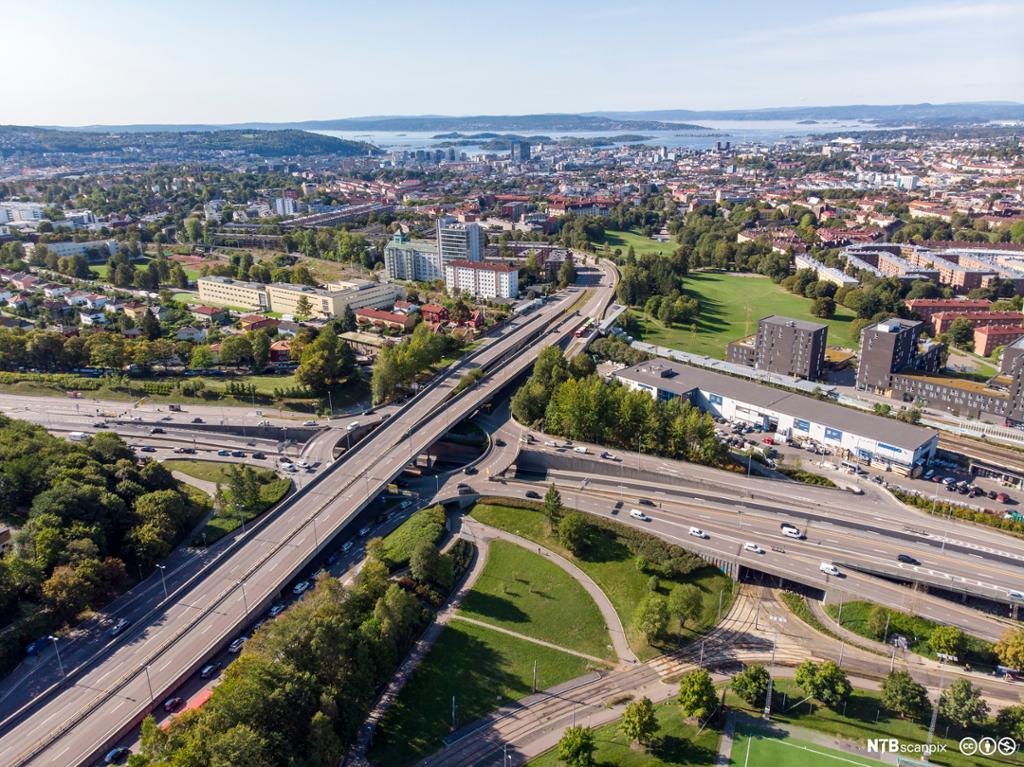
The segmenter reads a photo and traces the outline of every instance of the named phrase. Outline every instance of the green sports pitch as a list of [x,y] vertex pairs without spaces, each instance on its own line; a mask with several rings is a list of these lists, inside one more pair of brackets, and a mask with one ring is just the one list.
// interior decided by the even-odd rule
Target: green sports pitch
[[766,734],[738,732],[733,742],[731,757],[731,764],[735,767],[763,767],[768,764],[772,767],[882,767],[882,762],[828,748],[812,743],[792,738],[783,738]]

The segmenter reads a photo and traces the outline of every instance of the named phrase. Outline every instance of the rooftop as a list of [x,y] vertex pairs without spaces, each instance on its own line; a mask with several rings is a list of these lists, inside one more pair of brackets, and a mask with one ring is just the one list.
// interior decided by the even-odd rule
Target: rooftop
[[777,315],[771,315],[761,319],[759,322],[762,323],[792,327],[811,332],[815,332],[823,329],[827,329],[827,325],[819,323],[803,320]]

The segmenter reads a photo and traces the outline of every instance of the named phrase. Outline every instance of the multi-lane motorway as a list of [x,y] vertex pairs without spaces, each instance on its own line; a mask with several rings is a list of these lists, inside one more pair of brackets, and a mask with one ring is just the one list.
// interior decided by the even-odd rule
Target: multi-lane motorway
[[[576,311],[564,315],[579,302],[582,315],[599,317],[610,298],[613,278],[604,271],[588,295],[576,287],[527,316],[515,319],[490,337],[474,352],[419,392],[380,427],[277,512],[249,530],[198,571],[188,567],[188,580],[169,578],[169,599],[149,588],[141,617],[117,639],[96,638],[101,646],[93,657],[50,690],[41,690],[40,676],[28,700],[19,701],[15,690],[5,703],[6,712],[22,701],[26,706],[7,718],[0,740],[0,763],[7,765],[38,764],[66,765],[87,762],[161,700],[166,691],[175,687],[253,616],[262,612],[286,583],[322,550],[332,536],[354,519],[403,466],[457,421],[526,369],[542,347],[569,337],[581,321]],[[457,394],[453,392],[463,374],[480,366],[490,371],[482,382]]]

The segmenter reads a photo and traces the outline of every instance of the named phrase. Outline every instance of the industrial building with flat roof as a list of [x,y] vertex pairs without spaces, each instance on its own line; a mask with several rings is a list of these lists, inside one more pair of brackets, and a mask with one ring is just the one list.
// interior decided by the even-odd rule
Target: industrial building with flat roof
[[656,399],[667,400],[682,397],[701,409],[716,416],[743,421],[798,439],[811,439],[838,450],[841,454],[854,460],[903,474],[910,473],[927,462],[935,453],[938,435],[936,431],[888,418],[853,410],[817,399],[756,384],[680,363],[659,359],[627,367],[613,376],[631,389],[645,391]]
[[297,316],[300,299],[304,297],[309,306],[309,318],[329,319],[340,316],[348,309],[389,307],[406,294],[403,287],[389,283],[381,283],[360,279],[331,282],[325,288],[285,283],[264,284],[240,281],[225,277],[208,276],[197,279],[200,300],[207,303],[239,307],[248,310],[268,310],[291,316]]

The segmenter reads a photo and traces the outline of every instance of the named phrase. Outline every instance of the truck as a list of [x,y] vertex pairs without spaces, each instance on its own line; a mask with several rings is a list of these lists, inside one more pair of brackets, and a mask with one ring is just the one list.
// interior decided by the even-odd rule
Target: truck
[[585,446],[578,446],[573,448],[573,451],[579,453],[584,454],[588,453],[588,448]]

